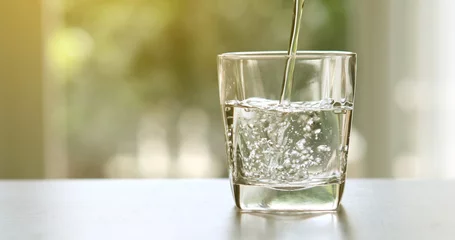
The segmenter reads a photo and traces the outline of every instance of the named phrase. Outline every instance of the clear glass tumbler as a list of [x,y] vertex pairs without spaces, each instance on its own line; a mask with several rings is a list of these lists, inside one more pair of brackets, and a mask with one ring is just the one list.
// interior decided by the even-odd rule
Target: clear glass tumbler
[[349,52],[319,51],[303,51],[297,53],[293,82],[287,90],[288,101],[281,101],[284,71],[289,56],[284,52],[260,52],[226,53],[218,56],[219,89],[224,121],[230,179],[236,206],[244,211],[333,211],[338,208],[344,188],[354,98],[356,71],[356,54]]

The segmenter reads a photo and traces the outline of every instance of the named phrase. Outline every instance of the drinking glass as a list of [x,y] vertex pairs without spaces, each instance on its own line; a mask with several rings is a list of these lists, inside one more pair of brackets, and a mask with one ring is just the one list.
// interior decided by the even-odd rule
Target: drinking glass
[[[335,211],[338,207],[344,190],[352,114],[354,106],[354,98],[356,74],[356,54],[350,52],[328,51],[300,51],[295,57],[294,75],[291,84],[283,84],[283,80],[286,63],[291,57],[284,52],[250,52],[226,53],[218,56],[219,91],[223,115],[230,180],[236,206],[243,211]],[[289,86],[285,91],[288,98],[282,98],[283,86]]]

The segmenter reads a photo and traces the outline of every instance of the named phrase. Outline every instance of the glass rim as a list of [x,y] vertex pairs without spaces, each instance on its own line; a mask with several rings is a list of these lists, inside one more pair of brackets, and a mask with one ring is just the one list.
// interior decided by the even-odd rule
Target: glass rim
[[[247,51],[243,52],[230,52],[219,54],[218,57],[220,59],[229,59],[233,60],[240,59],[278,59],[289,58],[290,56],[287,51]],[[320,58],[341,57],[356,57],[357,53],[346,51],[297,51],[296,59]]]

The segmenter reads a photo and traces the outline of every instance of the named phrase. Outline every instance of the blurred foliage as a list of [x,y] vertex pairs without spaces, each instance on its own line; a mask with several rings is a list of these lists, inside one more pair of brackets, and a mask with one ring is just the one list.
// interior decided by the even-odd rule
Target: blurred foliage
[[[157,117],[166,131],[168,144],[171,148],[171,155],[174,159],[180,142],[176,127],[180,112],[190,107],[203,109],[209,115],[210,149],[218,161],[225,161],[222,122],[219,107],[216,66],[216,54],[229,51],[286,50],[289,39],[293,4],[291,0],[80,0],[63,0],[63,24],[51,35],[50,48],[52,60],[64,78],[64,87],[67,98],[66,105],[66,125],[69,142],[69,153],[71,168],[71,177],[103,177],[102,167],[117,151],[135,153],[137,129],[142,113],[160,113]],[[346,20],[345,1],[333,0],[308,0],[304,14],[300,49],[345,49]]]

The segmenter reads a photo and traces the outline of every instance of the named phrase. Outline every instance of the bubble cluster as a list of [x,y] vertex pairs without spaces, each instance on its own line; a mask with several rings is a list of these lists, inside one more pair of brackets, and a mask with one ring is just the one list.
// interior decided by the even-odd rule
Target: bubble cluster
[[[252,183],[289,183],[306,181],[315,177],[320,177],[333,171],[329,168],[335,166],[339,172],[339,164],[331,164],[340,152],[341,137],[339,129],[340,121],[344,121],[336,111],[342,108],[345,112],[351,110],[342,107],[347,103],[336,102],[330,99],[325,101],[293,103],[286,105],[281,105],[274,101],[254,98],[235,105],[234,110],[234,122],[231,139],[234,144],[231,155],[235,162],[236,176],[244,181]],[[340,107],[334,108],[335,105]]]

